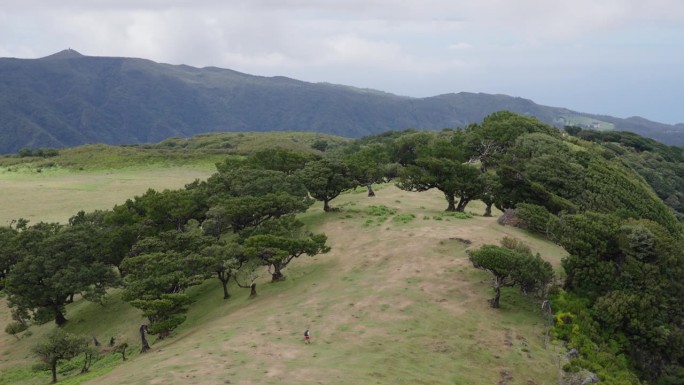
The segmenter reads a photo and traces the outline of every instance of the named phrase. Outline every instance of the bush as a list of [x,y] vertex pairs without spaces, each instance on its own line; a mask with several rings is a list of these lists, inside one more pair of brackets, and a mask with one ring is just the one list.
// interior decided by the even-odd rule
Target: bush
[[18,339],[19,337],[16,335],[28,329],[28,327],[25,323],[15,322],[11,322],[5,327],[5,331],[6,333],[14,336]]
[[520,221],[519,227],[521,227],[534,232],[543,234],[547,234],[547,228],[551,215],[545,207],[531,204],[520,203],[516,205],[515,215]]

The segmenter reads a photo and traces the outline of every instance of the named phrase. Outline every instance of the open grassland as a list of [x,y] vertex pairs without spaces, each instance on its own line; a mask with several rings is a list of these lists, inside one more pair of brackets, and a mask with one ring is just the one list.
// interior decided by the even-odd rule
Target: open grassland
[[125,200],[142,194],[150,188],[158,190],[182,188],[186,184],[196,179],[205,179],[215,172],[215,166],[207,164],[175,167],[151,167],[132,169],[112,169],[107,172],[92,172],[61,169],[51,169],[40,173],[18,172],[0,172],[0,190],[2,195],[0,213],[0,225],[7,226],[13,220],[20,218],[28,219],[33,224],[41,221],[50,222],[65,222],[80,210],[89,211],[97,209],[110,209],[116,204],[123,204]]
[[[444,215],[445,202],[440,192],[408,193],[387,185],[378,187],[376,198],[367,198],[363,191],[346,193],[331,203],[342,210],[324,214],[320,203],[301,216],[311,230],[328,234],[332,252],[311,258],[303,256],[284,271],[288,279],[274,284],[268,282],[268,273],[263,271],[258,281],[258,298],[248,299],[246,290],[232,287],[232,299],[223,300],[219,282],[214,278],[189,291],[195,301],[184,324],[167,340],[153,341],[151,353],[137,354],[140,346],[136,331],[143,320],[138,311],[121,302],[115,291],[103,306],[78,300],[68,307],[66,328],[70,332],[97,336],[103,342],[113,336],[129,342],[132,358],[121,364],[119,355],[104,354],[87,375],[76,375],[81,359],[72,368],[73,375],[59,379],[63,384],[242,384],[484,384],[537,385],[558,383],[562,351],[552,344],[545,346],[546,323],[536,303],[516,290],[504,290],[500,309],[491,309],[486,300],[492,296],[489,274],[471,267],[465,250],[486,243],[497,243],[505,236],[519,238],[557,267],[564,253],[559,247],[517,229],[498,225],[495,218],[480,217],[485,207],[477,202],[470,206],[471,218]],[[48,373],[32,373],[27,368],[33,360],[28,350],[54,325],[50,324],[31,328],[33,335],[17,340],[5,333],[0,338],[0,384],[48,384]],[[312,331],[312,345],[303,345],[302,334],[307,327]],[[0,312],[3,323],[9,318],[4,304]]]
[[149,166],[174,167],[191,165],[202,166],[212,165],[228,156],[240,156],[267,149],[280,148],[295,151],[321,153],[312,147],[323,142],[327,148],[333,148],[350,141],[349,139],[318,133],[290,132],[269,132],[267,133],[207,133],[188,138],[171,138],[156,144],[117,146],[96,144],[60,149],[57,156],[44,158],[40,157],[18,157],[14,155],[0,156],[0,169],[4,172],[41,172],[54,167],[79,170],[102,171],[124,168],[148,168]]
[[2,206],[0,210],[0,225],[6,225],[19,218],[29,219],[31,223],[56,221],[63,222],[80,210],[108,209],[152,188],[158,190],[180,188],[196,179],[205,179],[216,171],[215,164],[229,157],[237,157],[270,148],[282,148],[306,152],[321,153],[311,147],[318,141],[325,141],[331,149],[349,140],[343,138],[314,133],[274,132],[270,133],[211,133],[185,139],[171,138],[157,144],[129,146],[113,146],[97,144],[61,149],[57,156],[47,158],[7,156],[0,157],[0,194]]

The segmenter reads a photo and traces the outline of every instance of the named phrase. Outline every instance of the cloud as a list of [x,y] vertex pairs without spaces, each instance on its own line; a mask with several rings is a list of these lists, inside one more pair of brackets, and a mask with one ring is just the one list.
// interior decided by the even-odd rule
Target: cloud
[[[654,68],[661,62],[676,67],[682,65],[684,4],[681,0],[515,0],[425,0],[419,1],[391,0],[64,0],[47,2],[40,0],[4,0],[0,13],[0,56],[39,57],[70,47],[86,55],[142,57],[165,63],[223,67],[260,75],[284,75],[306,80],[349,84],[417,96],[464,90],[507,93],[529,97],[544,95],[581,85],[583,92],[615,73],[628,74],[637,67]],[[673,89],[684,87],[681,71],[657,71],[663,75],[649,83],[633,83],[635,87]],[[635,98],[666,98],[654,91],[652,95],[635,93]]]
[[462,50],[466,50],[472,48],[472,45],[463,42],[459,42],[459,43],[450,44],[448,47],[449,50],[455,50],[457,51]]

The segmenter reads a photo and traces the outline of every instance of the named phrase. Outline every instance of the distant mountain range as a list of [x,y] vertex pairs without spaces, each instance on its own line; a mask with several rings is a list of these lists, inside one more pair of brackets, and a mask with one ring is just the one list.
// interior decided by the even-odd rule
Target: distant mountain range
[[98,142],[110,144],[134,144],[160,141],[170,137],[188,137],[199,133],[223,131],[313,131],[348,137],[358,137],[390,130],[454,128],[481,121],[487,115],[501,109],[535,116],[541,120],[557,126],[569,125],[629,131],[673,145],[684,146],[684,124],[667,125],[636,117],[626,119],[581,113],[562,108],[543,106],[526,99],[502,95],[459,93],[423,98],[403,97],[379,91],[324,83],[310,83],[283,77],[260,77],[214,67],[196,68],[184,65],[170,65],[134,58],[84,56],[73,50],[67,50],[39,59],[0,58],[0,153],[13,153],[22,148],[55,148]]

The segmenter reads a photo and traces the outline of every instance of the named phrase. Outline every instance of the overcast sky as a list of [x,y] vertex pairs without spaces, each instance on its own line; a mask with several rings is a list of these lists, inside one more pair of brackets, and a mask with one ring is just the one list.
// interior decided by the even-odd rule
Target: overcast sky
[[531,99],[540,104],[623,117],[636,115],[666,123],[684,122],[684,1],[680,0],[222,0],[3,0],[0,9],[0,57],[39,58],[70,47],[86,55],[141,57],[164,63],[222,67],[257,75],[272,76],[281,75],[307,81],[337,83],[419,97],[462,91],[506,94]]

